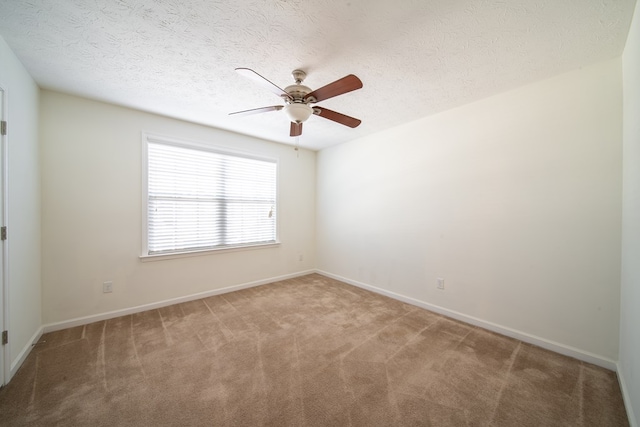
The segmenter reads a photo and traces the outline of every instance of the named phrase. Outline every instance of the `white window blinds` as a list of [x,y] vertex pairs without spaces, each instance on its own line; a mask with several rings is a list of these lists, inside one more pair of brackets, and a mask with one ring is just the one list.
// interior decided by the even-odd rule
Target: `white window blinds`
[[221,153],[196,147],[190,147],[147,139],[147,211],[148,255],[274,243],[276,239],[276,196],[277,162]]

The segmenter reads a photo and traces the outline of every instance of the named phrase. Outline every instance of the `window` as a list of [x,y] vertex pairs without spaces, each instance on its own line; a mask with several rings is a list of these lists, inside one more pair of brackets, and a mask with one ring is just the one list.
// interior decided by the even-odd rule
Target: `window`
[[224,152],[201,144],[173,140],[145,134],[143,138],[145,169],[143,186],[146,224],[145,255],[156,255],[250,246],[276,243],[276,202],[277,162],[272,159],[263,159],[242,154]]

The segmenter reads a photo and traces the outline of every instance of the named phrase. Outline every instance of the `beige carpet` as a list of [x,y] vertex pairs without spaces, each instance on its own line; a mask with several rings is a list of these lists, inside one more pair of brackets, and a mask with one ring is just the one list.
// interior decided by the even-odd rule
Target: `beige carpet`
[[46,334],[8,386],[0,391],[0,425],[17,426],[357,426],[628,426],[616,375],[612,372],[471,326],[317,275],[308,276]]

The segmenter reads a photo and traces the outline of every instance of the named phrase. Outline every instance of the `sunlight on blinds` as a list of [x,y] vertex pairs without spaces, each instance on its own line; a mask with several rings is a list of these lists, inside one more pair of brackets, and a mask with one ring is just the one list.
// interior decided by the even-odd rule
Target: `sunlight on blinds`
[[260,160],[198,149],[153,142],[148,142],[148,254],[180,252],[276,242],[276,183],[277,165],[275,161]]

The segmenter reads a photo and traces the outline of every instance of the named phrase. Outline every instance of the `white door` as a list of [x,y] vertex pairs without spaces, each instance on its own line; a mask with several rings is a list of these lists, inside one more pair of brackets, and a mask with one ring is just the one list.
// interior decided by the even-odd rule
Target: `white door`
[[[7,311],[5,305],[6,299],[5,280],[6,264],[5,266],[6,240],[0,241],[0,332],[5,330]],[[0,226],[5,226],[5,195],[6,153],[6,136],[0,131]],[[0,344],[0,386],[4,386],[8,373],[4,362],[9,362],[9,356],[6,352],[7,346]],[[4,122],[6,120],[5,97],[5,90],[0,86],[0,121]]]

